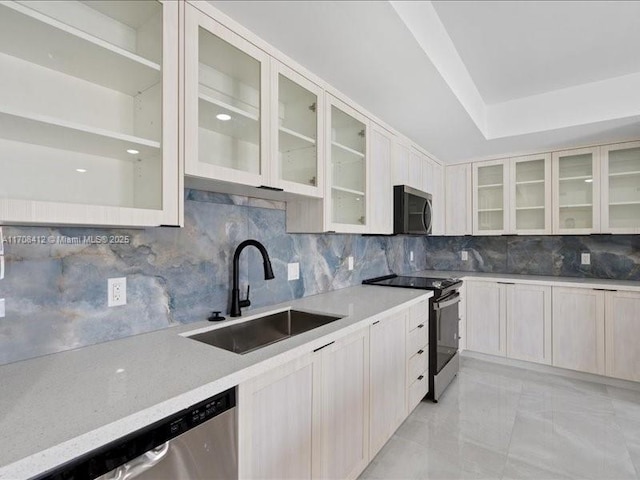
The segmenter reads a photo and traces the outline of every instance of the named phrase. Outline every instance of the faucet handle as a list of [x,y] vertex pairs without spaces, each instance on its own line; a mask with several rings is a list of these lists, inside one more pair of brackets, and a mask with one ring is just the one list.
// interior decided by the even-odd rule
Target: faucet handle
[[250,285],[247,285],[247,294],[246,299],[242,300],[240,300],[239,304],[241,308],[248,307],[251,305],[250,298]]

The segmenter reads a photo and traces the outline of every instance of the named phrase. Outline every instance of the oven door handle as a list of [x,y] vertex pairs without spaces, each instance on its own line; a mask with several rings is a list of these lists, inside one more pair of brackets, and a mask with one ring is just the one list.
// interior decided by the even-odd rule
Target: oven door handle
[[441,301],[435,302],[433,305],[434,310],[440,310],[453,305],[460,302],[460,296],[459,292],[454,294],[447,297]]

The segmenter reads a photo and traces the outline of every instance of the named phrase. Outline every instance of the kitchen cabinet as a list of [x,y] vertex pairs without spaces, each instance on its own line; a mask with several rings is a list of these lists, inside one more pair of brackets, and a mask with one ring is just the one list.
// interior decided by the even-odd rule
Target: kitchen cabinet
[[431,193],[432,193],[433,213],[433,222],[432,235],[445,235],[445,202],[444,175],[444,167],[436,162],[432,162],[433,172],[433,187]]
[[365,328],[318,351],[321,366],[318,372],[314,386],[315,394],[313,472],[313,478],[334,478],[355,479],[369,463],[369,329]]
[[509,201],[509,190],[508,185],[510,164],[508,159],[504,159],[473,164],[473,235],[499,235],[509,233],[510,229],[508,209]]
[[601,227],[602,233],[640,234],[640,141],[621,144],[604,146],[600,148],[601,154]]
[[429,386],[428,380],[429,360],[429,301],[427,300],[415,305],[410,309],[406,328],[407,336],[406,371],[407,378],[406,382],[407,388],[407,410],[409,413],[414,410],[421,400],[427,395]]
[[605,349],[604,292],[590,289],[577,288],[553,287],[553,314],[552,328],[553,350],[552,354],[554,366],[575,370],[603,375],[605,374]]
[[374,323],[370,328],[370,457],[373,458],[392,435],[406,417],[407,413],[406,397],[407,393],[406,372],[406,324],[409,316],[405,313],[390,316]]
[[392,168],[392,179],[393,185],[410,185],[409,169],[411,150],[409,144],[396,136],[396,141],[394,142]]
[[605,329],[606,375],[636,382],[640,381],[640,313],[640,292],[607,291],[605,295]]
[[552,324],[552,294],[550,286],[519,284],[505,286],[506,295],[507,321],[506,332],[507,336],[506,347],[506,356],[510,358],[546,364],[551,364],[552,356],[551,334]]
[[372,122],[370,144],[371,156],[369,174],[370,191],[374,193],[370,199],[370,217],[369,232],[379,234],[393,234],[393,184],[389,181],[391,174],[391,161],[394,138],[392,133]]
[[466,307],[467,311],[466,318],[466,346],[468,350],[504,357],[506,353],[506,294],[505,289],[506,285],[495,282],[466,281]]
[[473,217],[472,210],[472,187],[471,164],[462,164],[445,167],[445,231],[446,235],[471,235],[473,231],[472,222]]
[[551,234],[552,230],[551,219],[551,154],[541,154],[510,159],[509,199],[510,225],[511,233],[524,234]]
[[312,478],[314,399],[320,366],[315,355],[309,353],[295,360],[241,384],[238,388],[238,418],[239,440],[238,452],[239,464],[239,478],[307,479]]
[[413,148],[410,147],[408,161],[408,181],[407,185],[418,190],[424,191],[423,170],[424,156],[420,152]]
[[553,178],[553,234],[583,234],[600,233],[600,174],[599,147],[555,152],[552,156]]
[[176,225],[180,223],[181,198],[178,156],[178,3],[154,1],[128,3],[63,1],[59,2],[3,2],[0,6],[0,166],[3,174],[0,178],[0,223],[29,223],[140,226]]

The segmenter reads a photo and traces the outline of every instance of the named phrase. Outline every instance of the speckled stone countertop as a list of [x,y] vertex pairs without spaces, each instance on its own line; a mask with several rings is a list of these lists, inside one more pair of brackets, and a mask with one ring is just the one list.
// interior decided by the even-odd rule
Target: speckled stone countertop
[[636,281],[627,281],[615,280],[572,277],[543,276],[493,273],[488,273],[457,271],[424,270],[419,272],[412,273],[411,275],[425,277],[441,277],[446,278],[451,277],[472,280],[500,281],[506,282],[549,285],[550,284],[561,287],[571,287],[634,291],[640,291],[640,282]]
[[[419,290],[365,286],[356,286],[251,311],[232,322],[245,321],[265,313],[292,308],[345,316],[342,319],[244,355],[239,355],[186,338],[180,334],[213,327],[209,322],[194,323],[16,363],[0,367],[0,430],[3,439],[0,451],[0,479],[21,479],[37,475],[179,411],[261,373],[372,323],[378,317],[389,314],[430,297],[433,293]],[[216,325],[227,326],[230,320]]]

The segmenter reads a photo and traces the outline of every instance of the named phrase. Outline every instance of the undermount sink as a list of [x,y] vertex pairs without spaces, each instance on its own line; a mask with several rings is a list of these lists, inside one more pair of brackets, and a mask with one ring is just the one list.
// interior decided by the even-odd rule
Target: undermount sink
[[256,319],[193,335],[188,338],[227,350],[235,353],[244,354],[335,321],[344,317],[293,310],[286,310],[280,312],[264,316]]

